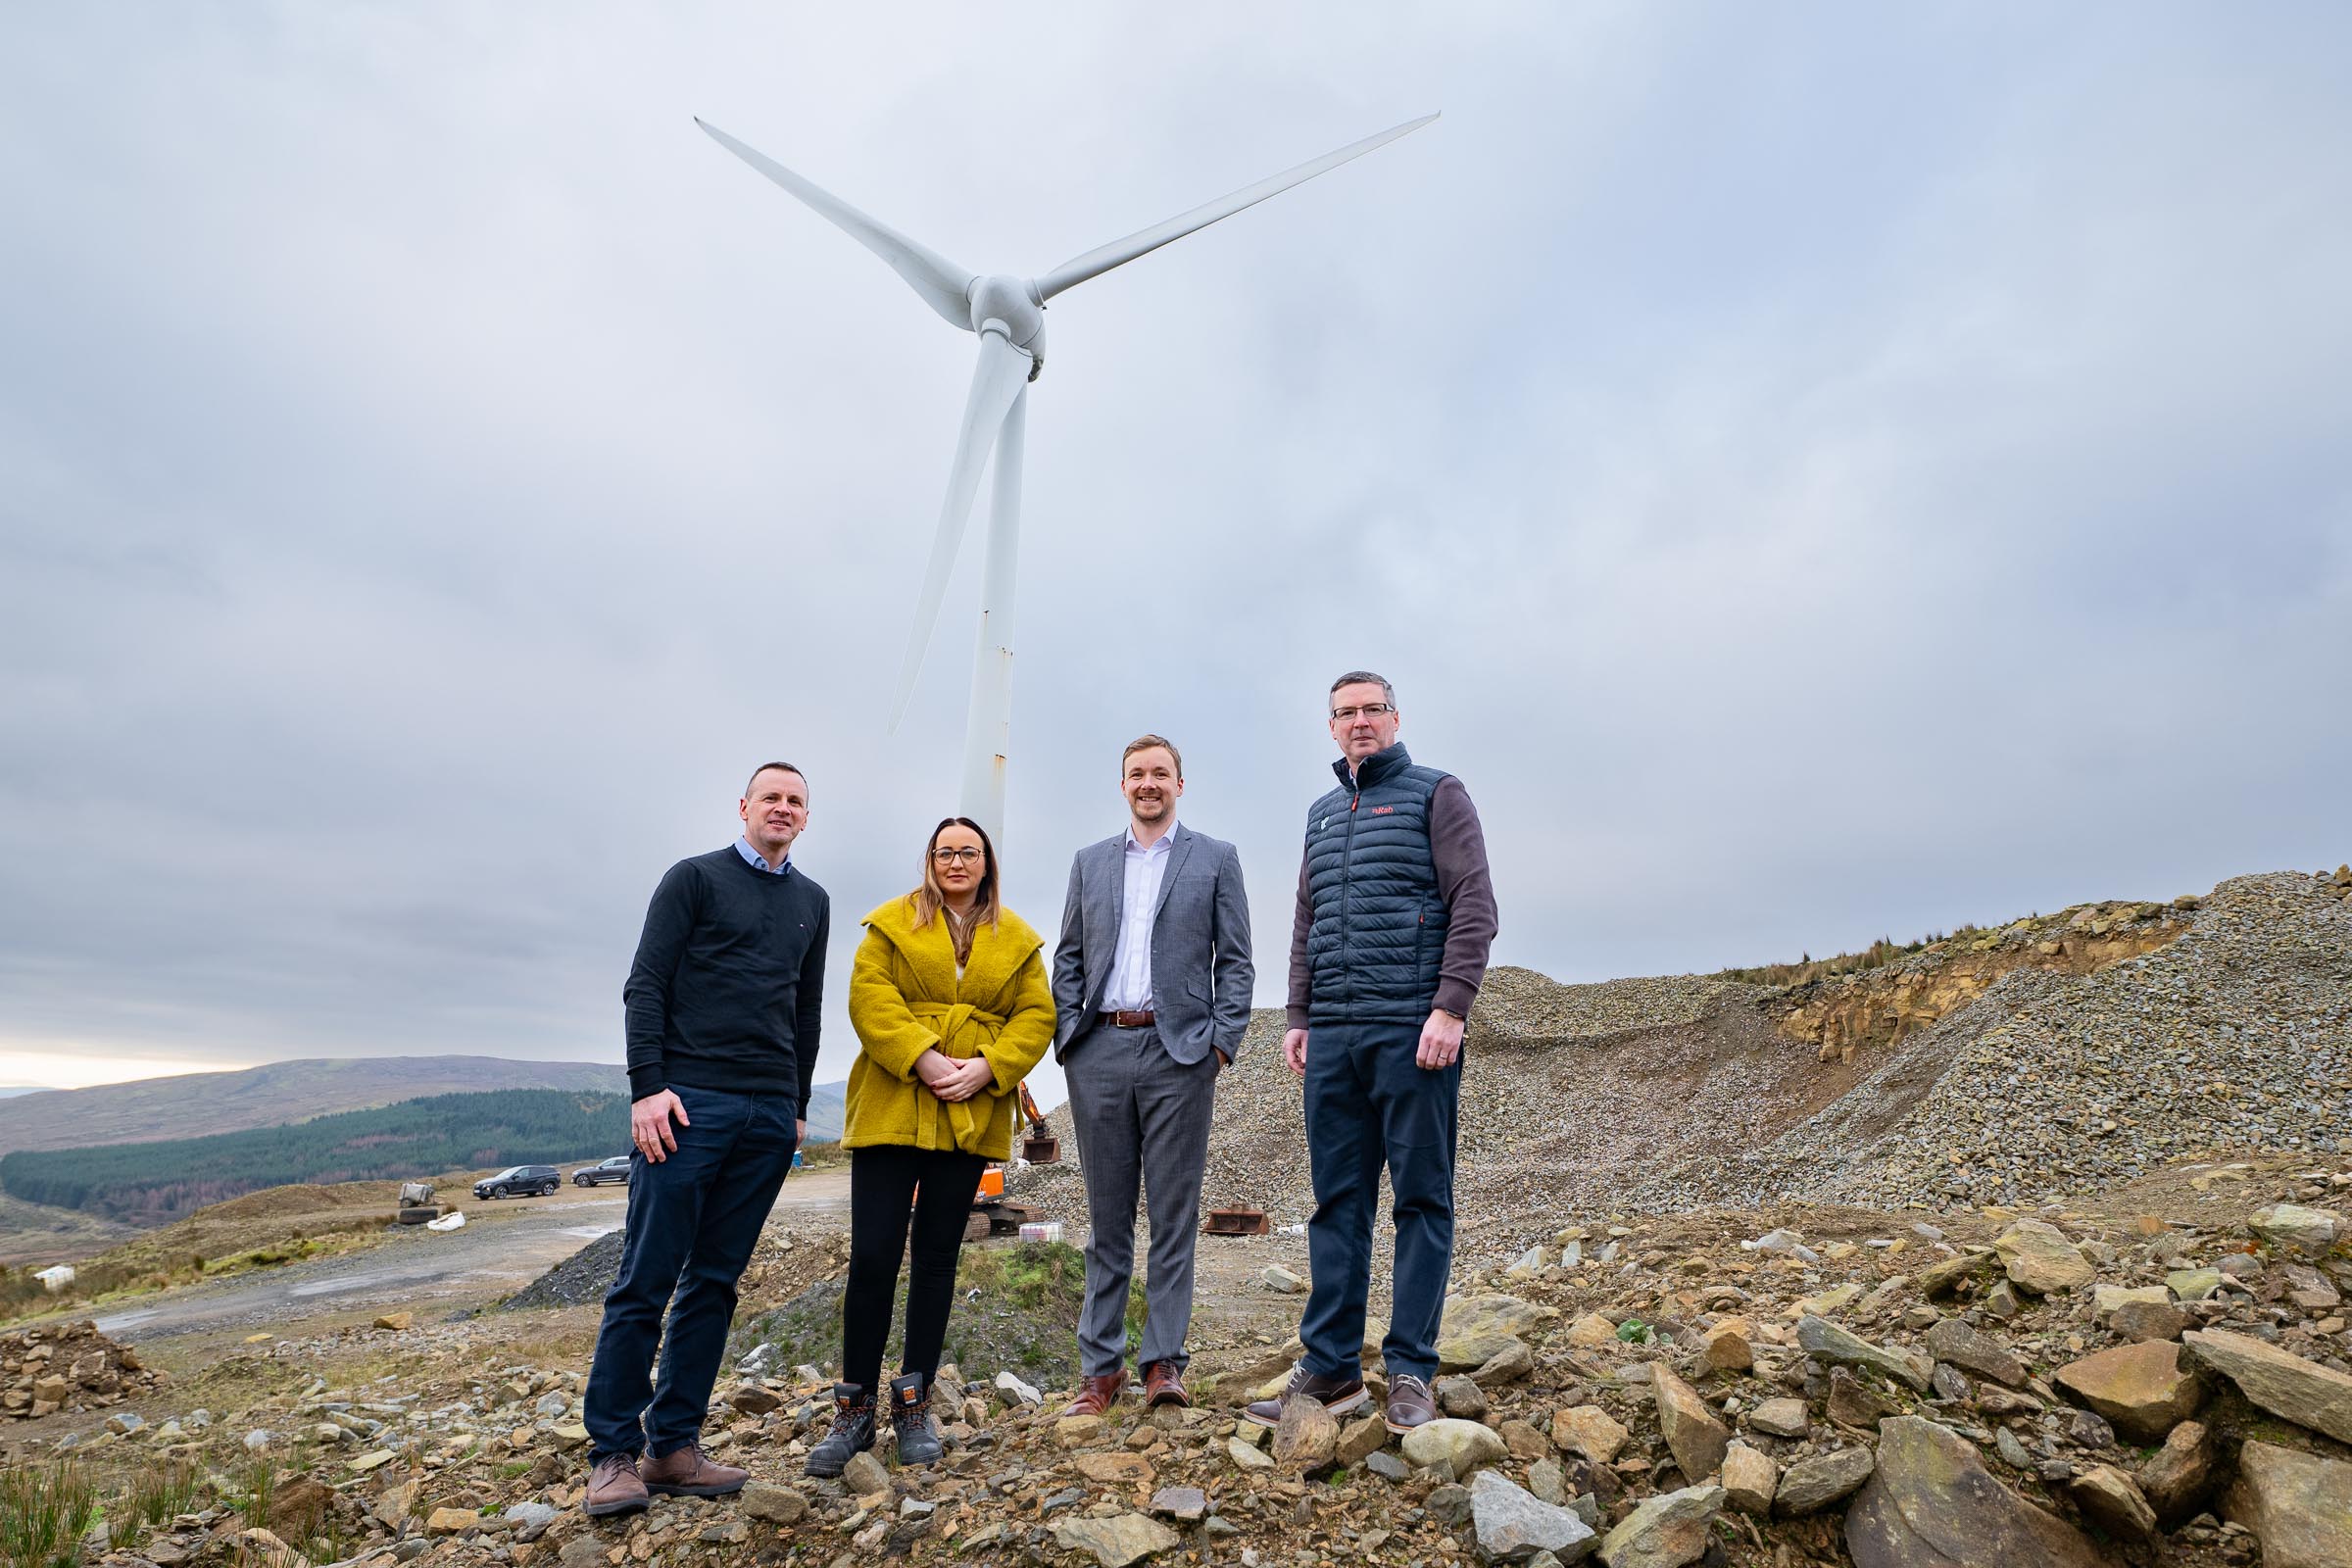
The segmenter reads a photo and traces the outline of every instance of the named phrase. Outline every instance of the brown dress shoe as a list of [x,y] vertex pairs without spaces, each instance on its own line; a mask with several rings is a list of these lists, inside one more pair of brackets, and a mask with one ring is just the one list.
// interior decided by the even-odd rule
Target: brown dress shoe
[[1150,1362],[1145,1368],[1145,1403],[1148,1408],[1162,1406],[1190,1407],[1192,1400],[1181,1380],[1181,1369],[1172,1358]]
[[602,1516],[645,1510],[650,1504],[649,1491],[639,1476],[636,1456],[624,1453],[608,1453],[595,1462],[585,1493],[584,1511],[588,1516]]
[[1127,1381],[1127,1371],[1124,1366],[1109,1374],[1085,1376],[1081,1379],[1078,1396],[1060,1412],[1062,1416],[1101,1415],[1114,1403]]
[[1386,1402],[1385,1419],[1388,1430],[1396,1434],[1406,1434],[1436,1418],[1435,1400],[1429,1386],[1419,1378],[1408,1374],[1398,1374],[1391,1380]]
[[655,1494],[708,1497],[726,1495],[739,1492],[748,1480],[749,1470],[717,1463],[707,1458],[695,1444],[689,1444],[668,1455],[647,1460],[640,1473],[646,1490]]
[[1283,1406],[1291,1398],[1301,1396],[1316,1398],[1335,1416],[1347,1414],[1368,1402],[1369,1396],[1359,1374],[1331,1377],[1308,1374],[1301,1363],[1296,1367],[1282,1394],[1271,1398],[1256,1400],[1244,1407],[1243,1418],[1268,1428],[1279,1425]]

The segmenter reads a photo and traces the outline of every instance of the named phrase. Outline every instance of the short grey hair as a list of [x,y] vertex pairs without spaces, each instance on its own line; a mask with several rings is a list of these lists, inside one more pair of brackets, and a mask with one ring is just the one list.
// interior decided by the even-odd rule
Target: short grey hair
[[1384,699],[1393,709],[1396,705],[1396,695],[1390,682],[1384,677],[1374,672],[1359,669],[1349,671],[1341,675],[1333,682],[1327,697],[1342,688],[1352,684],[1367,683],[1377,684],[1383,689]]

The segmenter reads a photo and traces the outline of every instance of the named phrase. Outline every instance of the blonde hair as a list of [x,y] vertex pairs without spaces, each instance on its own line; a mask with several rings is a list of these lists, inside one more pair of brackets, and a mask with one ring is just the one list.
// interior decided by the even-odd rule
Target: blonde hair
[[912,915],[911,925],[918,930],[929,925],[946,903],[935,876],[934,855],[941,834],[950,826],[968,827],[981,841],[983,873],[973,907],[995,929],[1002,914],[1000,880],[993,843],[984,827],[968,817],[953,816],[943,819],[932,832],[923,853],[918,886],[905,897]]

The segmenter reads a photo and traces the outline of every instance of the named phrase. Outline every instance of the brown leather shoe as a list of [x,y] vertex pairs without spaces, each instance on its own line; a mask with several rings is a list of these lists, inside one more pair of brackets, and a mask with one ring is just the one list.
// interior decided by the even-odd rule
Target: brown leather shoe
[[1406,1434],[1436,1418],[1436,1405],[1430,1386],[1419,1378],[1408,1374],[1396,1374],[1390,1381],[1385,1409],[1385,1419],[1388,1430],[1396,1434]]
[[609,1453],[598,1459],[593,1468],[585,1493],[584,1511],[588,1516],[603,1516],[645,1510],[650,1504],[649,1491],[639,1476],[636,1456],[625,1453]]
[[1148,1408],[1162,1406],[1190,1407],[1192,1400],[1181,1380],[1181,1368],[1172,1358],[1152,1361],[1144,1367],[1145,1381],[1145,1403]]
[[713,1462],[703,1454],[698,1446],[691,1443],[667,1455],[646,1461],[640,1473],[646,1490],[655,1494],[708,1497],[726,1495],[739,1492],[748,1480],[749,1470]]
[[1127,1381],[1128,1375],[1125,1366],[1109,1374],[1085,1376],[1081,1379],[1078,1396],[1060,1412],[1062,1416],[1101,1415],[1114,1403]]
[[1347,1414],[1368,1402],[1369,1396],[1359,1374],[1335,1377],[1308,1374],[1302,1363],[1296,1367],[1282,1394],[1274,1397],[1251,1402],[1244,1408],[1244,1419],[1268,1427],[1278,1426],[1284,1404],[1291,1398],[1301,1396],[1317,1398],[1335,1416]]

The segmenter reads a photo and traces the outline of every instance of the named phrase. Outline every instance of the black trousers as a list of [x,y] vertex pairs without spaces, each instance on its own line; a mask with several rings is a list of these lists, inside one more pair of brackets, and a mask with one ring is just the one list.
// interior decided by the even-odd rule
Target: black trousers
[[843,1380],[870,1391],[877,1390],[901,1260],[911,1252],[901,1374],[919,1371],[927,1378],[937,1370],[952,1302],[960,1244],[986,1161],[959,1151],[925,1151],[904,1146],[871,1146],[852,1150],[852,1246],[844,1308]]

